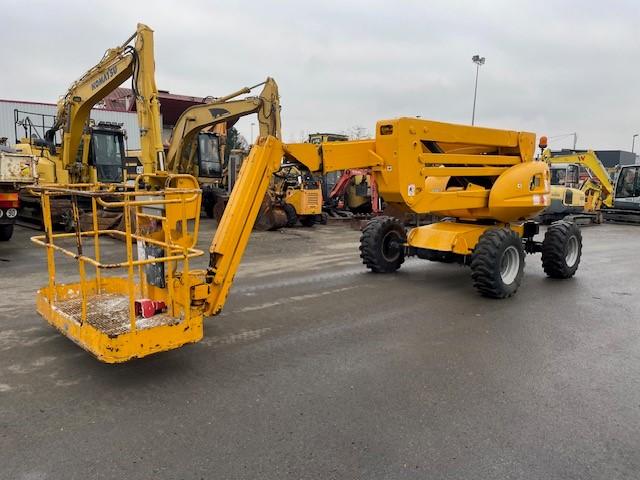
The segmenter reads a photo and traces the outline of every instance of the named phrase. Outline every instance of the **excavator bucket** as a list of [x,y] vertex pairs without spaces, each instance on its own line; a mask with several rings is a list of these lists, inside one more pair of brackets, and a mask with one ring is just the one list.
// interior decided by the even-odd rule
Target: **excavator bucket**
[[[139,177],[135,191],[117,193],[118,198],[115,202],[113,192],[106,201],[104,193],[55,187],[41,187],[34,189],[41,196],[45,225],[45,234],[32,237],[33,242],[46,248],[48,264],[49,284],[37,292],[37,309],[47,322],[80,346],[104,362],[115,363],[178,347],[201,339],[203,334],[201,309],[191,308],[205,292],[198,292],[196,279],[205,273],[189,269],[190,260],[204,253],[195,248],[198,235],[201,192],[195,179],[186,175],[146,175]],[[89,198],[92,205],[90,229],[82,229],[78,220],[74,232],[53,233],[50,207],[52,198],[58,195]],[[77,281],[58,283],[56,279],[56,251],[77,261]],[[122,208],[124,219],[124,231],[101,228],[98,219],[98,208]],[[104,253],[104,236],[120,236],[126,245],[126,258],[114,260]],[[188,296],[174,295],[174,291],[190,292]],[[114,276],[109,272],[120,272],[120,276]],[[74,214],[78,216],[78,208],[73,208]]]
[[268,191],[264,198],[259,211],[258,216],[254,225],[254,229],[260,231],[266,231],[275,230],[287,226],[288,222],[287,214],[283,207],[273,199]]
[[[267,192],[261,204],[257,219],[254,225],[254,230],[259,231],[267,231],[276,230],[288,226],[290,221],[284,208],[274,197],[271,192]],[[220,223],[228,202],[229,198],[219,197],[213,209],[213,215],[217,222]]]

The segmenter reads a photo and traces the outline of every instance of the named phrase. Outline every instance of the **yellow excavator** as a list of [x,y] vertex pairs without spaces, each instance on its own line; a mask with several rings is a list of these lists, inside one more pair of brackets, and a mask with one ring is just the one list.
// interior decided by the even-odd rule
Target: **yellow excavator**
[[[197,248],[201,198],[197,180],[190,175],[161,173],[142,175],[137,179],[135,192],[118,192],[118,201],[104,200],[104,193],[57,187],[38,187],[46,214],[50,199],[63,193],[87,196],[94,205],[117,205],[125,211],[125,232],[116,232],[125,239],[126,256],[120,264],[102,261],[100,237],[111,232],[100,231],[95,220],[92,230],[53,234],[48,218],[46,234],[33,237],[32,241],[46,248],[50,282],[37,292],[37,310],[53,327],[104,362],[122,362],[202,340],[204,318],[221,313],[272,177],[283,165],[296,164],[317,173],[369,167],[386,202],[402,205],[417,213],[432,213],[447,219],[407,230],[396,218],[381,216],[370,221],[361,233],[360,258],[371,272],[389,274],[399,269],[407,256],[448,263],[456,262],[470,267],[474,288],[489,298],[508,298],[517,292],[523,278],[525,253],[541,253],[544,272],[551,278],[565,279],[574,276],[581,259],[582,239],[579,228],[571,222],[558,222],[547,229],[543,241],[537,240],[538,225],[529,219],[549,205],[549,169],[547,163],[534,160],[535,134],[445,123],[406,117],[376,122],[375,139],[320,144],[284,144],[276,136],[260,137],[244,162],[222,218],[209,248],[209,260],[207,269],[193,269],[194,258],[205,253]],[[56,276],[55,252],[78,260],[78,282],[59,283]],[[76,249],[61,242],[66,238],[75,238]]]
[[[229,129],[243,116],[257,114],[260,136],[281,138],[280,104],[277,83],[269,77],[263,82],[237,91],[207,103],[190,107],[180,116],[173,130],[167,157],[167,168],[169,172],[193,175],[198,181],[203,191],[203,206],[207,216],[220,220],[229,198],[229,187],[223,163],[224,154],[216,134],[206,130],[223,124]],[[319,182],[310,177],[308,169],[299,170],[299,164],[274,176],[261,207],[258,223],[261,229],[272,229],[295,224],[298,220],[305,226],[311,226],[322,211],[322,195]],[[251,96],[238,99],[240,95],[247,94],[259,86],[264,86],[259,96]]]
[[[102,59],[71,85],[59,102],[54,124],[41,139],[26,138],[15,146],[16,151],[38,157],[38,175],[40,184],[73,185],[84,184],[88,188],[115,189],[124,186],[126,169],[124,137],[125,133],[119,125],[107,123],[91,124],[90,113],[93,107],[127,79],[132,77],[132,88],[136,102],[141,144],[140,154],[144,173],[148,174],[165,168],[165,158],[161,135],[162,130],[155,73],[153,31],[146,25],[138,24],[136,32],[118,47],[107,50]],[[29,189],[22,189],[20,197],[22,209],[32,219],[42,222],[40,198],[29,193]],[[65,216],[71,208],[71,199],[62,195],[53,199],[50,206],[54,224],[66,223]]]
[[571,220],[580,224],[603,223],[603,208],[613,208],[614,198],[614,186],[606,169],[593,150],[571,152],[567,154],[553,154],[546,146],[546,137],[541,137],[540,146],[542,150],[541,159],[548,163],[550,168],[551,192],[551,199],[550,206],[541,213],[539,217],[543,223],[551,223],[569,216]]
[[[203,104],[193,106],[184,111],[174,126],[167,155],[167,170],[174,173],[187,174],[196,177],[202,190],[203,204],[205,212],[209,218],[221,218],[229,196],[229,186],[224,163],[224,146],[220,136],[209,130],[221,126],[225,129],[231,128],[241,117],[256,113],[261,136],[271,135],[281,139],[280,103],[277,83],[271,78],[267,78],[264,82],[245,88]],[[257,96],[237,98],[241,95],[251,93],[255,88],[263,86],[261,93]]]
[[617,167],[616,171],[613,194],[611,200],[612,205],[605,204],[607,207],[602,210],[605,220],[618,223],[640,224],[640,165],[625,165]]

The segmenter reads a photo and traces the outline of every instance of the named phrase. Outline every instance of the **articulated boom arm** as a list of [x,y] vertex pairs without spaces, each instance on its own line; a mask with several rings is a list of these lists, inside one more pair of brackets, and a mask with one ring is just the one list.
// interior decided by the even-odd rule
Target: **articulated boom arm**
[[313,154],[312,145],[286,145],[285,149],[289,155],[315,171],[324,172],[371,167],[379,192],[386,202],[403,205],[417,213],[433,213],[460,218],[493,220],[508,222],[527,217],[544,208],[549,202],[549,175],[547,166],[542,162],[534,162],[535,137],[532,133],[455,125],[413,118],[401,118],[377,122],[375,139],[349,142],[329,142],[322,145],[319,159]]
[[270,137],[260,137],[243,163],[223,216],[218,226],[210,247],[210,263],[207,275],[210,286],[210,290],[205,309],[205,315],[216,315],[222,310],[229,290],[247,244],[273,173],[279,170],[284,150],[279,138]]
[[[259,127],[259,135],[263,137],[271,136],[281,138],[280,107],[277,83],[270,76],[266,81],[251,87],[246,87],[238,91],[209,103],[193,106],[184,111],[178,120],[174,128],[167,156],[167,170],[172,172],[181,173],[196,174],[196,164],[189,154],[189,147],[193,142],[197,134],[203,129],[224,122],[231,126],[241,117],[257,112]],[[261,84],[265,86],[258,97],[249,97],[237,100],[230,100],[236,97],[249,92]]]
[[[144,173],[154,173],[158,164],[162,169],[164,161],[158,94],[154,73],[155,69],[153,42],[153,31],[146,25],[138,24],[136,32],[119,47],[107,50],[102,60],[71,85],[65,96],[59,101],[56,120],[52,129],[47,132],[47,139],[53,141],[56,130],[63,129],[62,154],[63,165],[67,168],[75,162],[78,150],[84,139],[85,127],[90,117],[90,112],[92,108],[128,78],[133,76],[133,90],[136,100],[136,107],[138,115],[144,168]],[[129,45],[135,38],[135,45]]]
[[549,171],[546,163],[533,161],[536,135],[529,133],[454,125],[412,118],[401,118],[376,123],[376,139],[346,142],[328,142],[319,146],[314,144],[283,144],[274,137],[261,137],[243,164],[226,208],[210,247],[210,264],[207,277],[209,291],[205,311],[206,315],[215,315],[221,311],[245,248],[272,175],[285,163],[298,163],[314,172],[327,173],[331,171],[359,168],[371,168],[381,194],[387,202],[403,203],[416,213],[435,213],[445,216],[502,223],[517,222],[537,213],[549,205]]

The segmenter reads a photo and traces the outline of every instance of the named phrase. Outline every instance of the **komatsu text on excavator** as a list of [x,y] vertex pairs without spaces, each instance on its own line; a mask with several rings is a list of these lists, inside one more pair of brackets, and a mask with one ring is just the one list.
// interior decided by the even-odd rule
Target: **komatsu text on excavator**
[[[376,273],[390,273],[399,269],[407,256],[448,263],[453,261],[470,267],[474,287],[485,297],[504,298],[515,294],[522,281],[525,253],[542,253],[542,266],[548,277],[564,279],[574,276],[580,262],[582,245],[581,231],[572,223],[560,222],[548,228],[542,241],[536,240],[538,225],[528,219],[549,205],[549,168],[545,162],[534,161],[535,135],[530,133],[451,124],[407,117],[376,122],[375,139],[319,144],[284,144],[274,136],[260,137],[243,164],[228,203],[209,248],[208,268],[196,269],[193,260],[204,253],[196,248],[200,211],[200,192],[196,179],[191,175],[161,173],[140,175],[135,192],[118,192],[118,201],[104,200],[104,193],[57,187],[39,187],[46,213],[51,199],[59,195],[81,195],[89,199],[95,208],[110,203],[125,209],[125,258],[115,263],[101,259],[101,236],[110,233],[99,229],[96,220],[90,230],[54,234],[48,219],[46,233],[32,238],[34,242],[46,248],[50,282],[37,293],[37,309],[51,325],[104,362],[121,362],[202,340],[204,317],[221,313],[272,176],[285,165],[299,164],[301,168],[320,173],[357,168],[370,168],[384,201],[404,206],[417,213],[432,213],[445,218],[441,221],[407,230],[392,217],[378,216],[363,229],[360,244],[360,257],[367,268]],[[55,252],[77,259],[79,281],[60,284],[56,278]],[[63,240],[75,238],[75,249]],[[121,277],[105,273],[123,271]]]

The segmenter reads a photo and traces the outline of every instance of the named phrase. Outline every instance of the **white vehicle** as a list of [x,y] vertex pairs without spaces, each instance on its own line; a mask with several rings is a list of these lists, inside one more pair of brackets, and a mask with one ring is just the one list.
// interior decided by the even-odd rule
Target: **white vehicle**
[[35,156],[18,153],[7,147],[0,147],[0,241],[7,241],[12,237],[15,222],[18,214],[19,204],[19,188],[35,183],[37,179],[37,161]]

